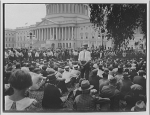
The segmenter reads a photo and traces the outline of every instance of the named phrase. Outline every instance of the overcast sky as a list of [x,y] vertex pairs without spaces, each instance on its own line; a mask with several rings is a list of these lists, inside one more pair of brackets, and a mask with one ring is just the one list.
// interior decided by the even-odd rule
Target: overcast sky
[[27,26],[37,23],[35,22],[40,22],[42,18],[44,18],[46,14],[46,9],[45,4],[6,4],[5,7],[5,28],[15,29],[17,27]]

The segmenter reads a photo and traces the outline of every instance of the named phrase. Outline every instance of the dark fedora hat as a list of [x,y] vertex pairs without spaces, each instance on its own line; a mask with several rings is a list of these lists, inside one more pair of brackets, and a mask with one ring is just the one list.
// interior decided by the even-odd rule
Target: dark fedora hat
[[46,72],[48,73],[47,77],[53,76],[54,75],[55,76],[57,72],[53,69],[50,69]]
[[85,90],[89,90],[93,88],[94,86],[89,84],[91,83],[87,80],[83,80],[81,83],[81,87],[78,89],[82,91]]
[[53,73],[53,75],[48,75],[47,78],[47,82],[49,82],[56,81],[56,77]]

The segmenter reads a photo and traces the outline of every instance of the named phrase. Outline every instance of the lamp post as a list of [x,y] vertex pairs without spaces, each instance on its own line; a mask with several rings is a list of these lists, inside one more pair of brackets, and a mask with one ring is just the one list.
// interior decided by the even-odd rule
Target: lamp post
[[31,31],[27,37],[29,37],[30,41],[30,49],[32,49],[33,41],[34,34],[33,36],[32,32]]
[[103,28],[101,29],[102,37],[102,51],[104,49],[103,42],[105,30]]

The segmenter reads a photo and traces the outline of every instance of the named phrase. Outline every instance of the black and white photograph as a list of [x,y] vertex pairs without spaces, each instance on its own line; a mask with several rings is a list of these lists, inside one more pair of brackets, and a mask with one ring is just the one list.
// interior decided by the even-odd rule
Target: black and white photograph
[[112,1],[109,3],[98,1],[95,3],[87,1],[82,3],[70,2],[34,2],[6,2],[2,1],[2,47],[3,60],[1,64],[2,72],[1,78],[2,88],[2,112],[5,113],[57,113],[98,113],[114,113],[119,112],[124,113],[137,113],[146,114],[149,109],[149,96],[148,92],[149,88],[149,70],[148,66],[149,54],[149,25],[148,21],[149,5],[149,0],[144,0],[140,2],[129,3],[121,2],[117,3]]

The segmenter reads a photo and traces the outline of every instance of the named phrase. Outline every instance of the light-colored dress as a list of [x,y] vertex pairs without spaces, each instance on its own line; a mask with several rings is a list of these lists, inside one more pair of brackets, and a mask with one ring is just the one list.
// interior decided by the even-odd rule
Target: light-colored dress
[[36,104],[37,106],[37,101],[35,99],[31,99],[27,97],[24,98],[18,101],[14,101],[10,99],[9,100],[9,96],[5,96],[5,111],[35,111],[37,109]]

